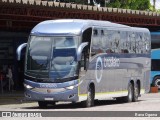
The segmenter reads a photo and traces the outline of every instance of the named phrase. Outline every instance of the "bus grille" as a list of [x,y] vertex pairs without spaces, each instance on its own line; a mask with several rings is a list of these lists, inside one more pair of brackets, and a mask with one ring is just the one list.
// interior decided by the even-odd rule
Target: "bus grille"
[[55,93],[62,92],[66,90],[65,88],[58,88],[54,89],[40,88],[33,88],[32,91],[42,93]]

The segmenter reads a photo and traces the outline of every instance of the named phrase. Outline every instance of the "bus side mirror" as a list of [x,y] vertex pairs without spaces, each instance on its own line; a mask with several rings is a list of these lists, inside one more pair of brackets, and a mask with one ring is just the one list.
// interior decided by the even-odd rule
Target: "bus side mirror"
[[83,44],[82,42],[78,48],[77,53],[77,60],[80,61],[81,61],[81,58],[82,52],[84,48],[84,47],[88,45],[88,42],[83,42]]
[[16,51],[17,53],[17,60],[20,60],[21,54],[22,49],[27,46],[27,43],[24,43],[22,44],[18,47]]

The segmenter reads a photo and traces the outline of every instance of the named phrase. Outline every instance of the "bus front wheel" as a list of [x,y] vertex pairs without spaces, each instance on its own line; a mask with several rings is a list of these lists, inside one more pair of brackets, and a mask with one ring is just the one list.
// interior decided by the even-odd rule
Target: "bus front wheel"
[[48,104],[55,105],[55,102],[42,101],[38,101],[38,104],[40,108],[46,108]]
[[83,106],[85,107],[89,107],[94,106],[94,98],[95,94],[94,87],[92,87],[90,86],[88,90],[87,96],[87,100],[83,102]]
[[132,102],[133,101],[134,91],[133,84],[131,83],[129,83],[128,90],[128,94],[125,98],[125,101],[128,102]]

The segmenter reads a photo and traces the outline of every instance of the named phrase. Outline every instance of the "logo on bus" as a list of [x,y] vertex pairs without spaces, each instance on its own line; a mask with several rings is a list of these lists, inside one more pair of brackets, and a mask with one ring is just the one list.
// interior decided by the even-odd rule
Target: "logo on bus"
[[49,83],[49,84],[46,83],[42,84],[44,83],[40,84],[40,87],[43,88],[57,88],[57,85],[53,83]]
[[104,56],[104,67],[119,67],[120,65],[120,59],[116,58],[117,57],[113,57],[105,58]]
[[95,72],[97,84],[98,83],[101,81],[102,77],[103,69],[103,65],[102,58],[100,57],[98,57],[96,63],[96,67]]
[[103,68],[107,68],[106,67],[110,68],[113,67],[111,68],[118,67],[120,66],[120,59],[119,59],[115,57],[111,57],[105,58],[104,56],[103,60],[101,57],[98,57],[96,63],[95,75],[97,83],[99,83],[101,81],[103,72]]

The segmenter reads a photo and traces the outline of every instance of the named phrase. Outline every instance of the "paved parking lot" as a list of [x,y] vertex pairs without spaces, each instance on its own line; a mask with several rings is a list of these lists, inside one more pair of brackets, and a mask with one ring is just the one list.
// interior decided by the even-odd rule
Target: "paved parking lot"
[[[127,103],[119,102],[115,100],[105,100],[95,101],[95,106],[90,108],[83,108],[80,103],[73,104],[69,103],[57,103],[57,105],[55,106],[49,106],[45,109],[40,109],[38,106],[37,102],[31,102],[25,101],[24,102],[23,97],[11,97],[5,98],[0,100],[0,111],[30,111],[39,112],[48,111],[48,113],[52,112],[53,113],[52,115],[56,113],[57,111],[61,113],[61,115],[67,116],[66,115],[65,111],[73,112],[73,114],[77,114],[76,113],[75,111],[80,112],[84,112],[84,111],[88,112],[87,114],[92,114],[87,117],[88,120],[93,113],[93,117],[94,116],[99,112],[100,113],[104,113],[100,111],[108,112],[106,111],[112,112],[111,114],[119,114],[116,112],[121,111],[138,111],[139,114],[139,111],[153,111],[156,115],[157,111],[160,111],[160,93],[147,93],[149,94],[145,94],[140,97],[138,102]],[[72,116],[71,114],[71,118],[69,117],[62,118],[58,117],[58,118],[56,116],[56,119],[71,119],[70,120],[74,119],[75,117],[72,118]],[[105,119],[100,116],[97,115],[97,117],[96,117],[91,118],[93,119],[97,119],[98,116],[99,117],[100,117],[100,120],[103,119]],[[86,119],[86,117],[79,117],[79,116],[75,118],[77,119]],[[134,118],[135,119],[144,119],[144,117],[139,117],[141,118],[135,117]],[[115,118],[112,117],[111,119],[118,119],[117,117]],[[148,117],[144,120],[149,119],[153,119]],[[158,120],[158,118],[154,118],[154,120],[156,119]],[[33,118],[36,119],[40,119],[38,118]],[[64,115],[63,113],[62,111],[64,111]],[[8,102],[5,101],[9,100],[8,101]],[[124,113],[121,114],[125,114],[125,112]],[[105,116],[104,116],[105,118],[107,117]],[[134,119],[132,118],[130,118],[130,119]],[[21,118],[16,118],[19,119]],[[125,120],[125,116],[124,119]]]

